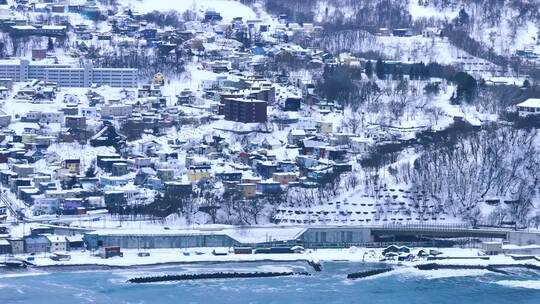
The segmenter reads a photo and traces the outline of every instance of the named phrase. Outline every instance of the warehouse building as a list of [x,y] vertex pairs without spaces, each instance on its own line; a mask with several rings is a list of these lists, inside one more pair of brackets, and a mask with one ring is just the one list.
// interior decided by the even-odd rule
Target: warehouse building
[[201,233],[161,233],[155,234],[121,233],[113,234],[92,232],[84,235],[84,240],[89,249],[96,249],[105,246],[119,246],[122,248],[178,248],[201,247],[232,247],[240,243],[225,234]]

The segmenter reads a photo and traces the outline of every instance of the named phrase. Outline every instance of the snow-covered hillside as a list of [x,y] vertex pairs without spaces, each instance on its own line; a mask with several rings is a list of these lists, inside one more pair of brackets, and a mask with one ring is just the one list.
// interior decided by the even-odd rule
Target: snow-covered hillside
[[255,12],[250,8],[237,1],[231,0],[173,0],[165,1],[143,0],[125,0],[121,3],[140,13],[147,13],[155,10],[162,11],[174,10],[182,13],[188,10],[204,15],[206,10],[214,10],[219,13],[226,20],[230,21],[235,17],[240,16],[247,20],[257,18]]
[[[538,52],[540,18],[538,1],[471,1],[457,0],[453,1],[431,0],[380,0],[364,1],[342,0],[324,0],[304,1],[300,3],[288,3],[282,0],[266,0],[267,7],[275,13],[282,13],[287,14],[295,21],[305,21],[335,25],[339,29],[369,28],[375,31],[381,28],[408,28],[412,30],[414,35],[419,35],[422,28],[427,26],[441,29],[452,23],[457,19],[464,22],[467,34],[473,39],[480,42],[497,54],[509,57],[521,49],[532,50]],[[437,52],[440,46],[434,45],[430,53]]]

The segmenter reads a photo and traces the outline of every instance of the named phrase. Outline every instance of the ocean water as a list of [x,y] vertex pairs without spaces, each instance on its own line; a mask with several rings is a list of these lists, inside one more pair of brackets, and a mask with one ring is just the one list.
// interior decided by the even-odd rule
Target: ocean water
[[[496,274],[485,271],[422,271],[411,269],[399,269],[390,273],[353,281],[345,278],[348,273],[380,267],[383,265],[339,262],[323,263],[323,272],[315,273],[304,263],[257,263],[160,266],[126,269],[93,270],[53,269],[12,272],[0,272],[0,303],[37,303],[41,304],[84,303],[278,303],[395,303],[403,304],[442,303],[487,303],[491,304],[500,303],[540,304],[540,273],[515,269],[510,269],[511,275]],[[314,274],[308,277],[300,276],[292,277],[193,281],[140,284],[133,284],[125,282],[131,277],[158,274],[212,272],[219,271],[292,271],[309,271]]]

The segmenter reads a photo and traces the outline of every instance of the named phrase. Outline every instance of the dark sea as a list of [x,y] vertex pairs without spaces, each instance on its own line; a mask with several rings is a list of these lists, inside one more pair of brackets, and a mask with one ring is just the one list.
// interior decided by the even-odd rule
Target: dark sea
[[[540,304],[540,273],[511,268],[508,275],[492,273],[487,271],[444,270],[438,271],[422,271],[414,269],[398,269],[392,272],[358,280],[346,279],[348,273],[383,267],[383,265],[342,262],[324,262],[322,272],[315,272],[305,263],[267,263],[174,265],[102,270],[48,268],[13,271],[0,270],[0,303],[50,304],[97,303],[270,303],[385,303],[414,304],[431,303],[488,304],[505,303]],[[139,284],[127,283],[128,279],[134,277],[168,274],[219,272],[278,271],[309,271],[312,276],[300,276],[271,278],[225,279]]]

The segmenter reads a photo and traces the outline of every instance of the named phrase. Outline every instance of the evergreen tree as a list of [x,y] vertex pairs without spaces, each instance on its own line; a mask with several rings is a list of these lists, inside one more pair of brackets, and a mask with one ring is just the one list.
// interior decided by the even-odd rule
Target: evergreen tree
[[92,163],[87,169],[85,172],[85,177],[95,177],[96,175],[96,171],[95,173],[96,169],[95,167]]
[[53,41],[51,37],[48,38],[47,50],[49,51],[53,51],[54,49],[54,45]]
[[416,80],[418,77],[418,71],[416,67],[416,64],[415,64],[411,66],[409,70],[409,79],[412,80]]
[[453,82],[457,84],[457,89],[454,96],[452,96],[451,101],[454,104],[460,104],[464,101],[469,103],[473,101],[476,96],[476,93],[478,86],[476,79],[470,75],[464,72],[459,72],[453,77]]
[[428,79],[430,77],[430,73],[429,68],[426,64],[422,63],[421,78],[424,79]]
[[383,62],[382,59],[379,58],[376,63],[375,72],[378,78],[380,79],[384,79],[386,73],[385,71],[385,67]]
[[469,15],[468,14],[463,7],[459,12],[458,19],[458,24],[461,25],[465,25],[469,23],[470,19]]
[[365,72],[369,79],[370,78],[373,76],[373,66],[371,61],[369,59],[368,62],[366,64],[365,68]]

